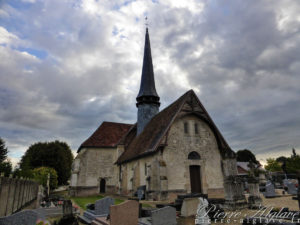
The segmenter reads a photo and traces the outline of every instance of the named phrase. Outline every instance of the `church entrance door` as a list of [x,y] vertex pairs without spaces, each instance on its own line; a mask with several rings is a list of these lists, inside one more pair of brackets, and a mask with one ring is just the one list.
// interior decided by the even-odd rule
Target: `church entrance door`
[[105,179],[101,179],[100,182],[100,193],[105,193],[106,183]]
[[201,179],[200,170],[200,166],[196,165],[193,165],[189,167],[190,173],[190,179],[191,189],[191,193],[202,193],[201,186]]

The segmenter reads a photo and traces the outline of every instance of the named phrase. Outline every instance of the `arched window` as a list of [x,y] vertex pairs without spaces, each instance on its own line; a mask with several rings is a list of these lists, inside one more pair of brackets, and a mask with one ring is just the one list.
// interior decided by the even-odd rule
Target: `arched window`
[[195,134],[199,134],[198,125],[196,122],[194,125],[195,130]]
[[193,160],[199,160],[200,158],[200,156],[197,152],[193,151],[194,152],[190,152],[188,156],[188,159]]
[[184,133],[187,134],[188,134],[188,129],[189,131],[188,127],[188,123],[186,122],[184,122]]

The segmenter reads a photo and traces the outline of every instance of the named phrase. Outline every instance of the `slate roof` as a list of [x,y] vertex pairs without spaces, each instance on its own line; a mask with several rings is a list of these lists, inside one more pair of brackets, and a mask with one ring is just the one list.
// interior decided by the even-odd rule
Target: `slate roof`
[[152,60],[151,52],[150,41],[148,30],[148,28],[146,28],[145,40],[144,53],[143,63],[141,80],[140,89],[137,98],[139,98],[143,96],[152,96],[159,97],[156,91],[155,84],[155,83]]
[[144,129],[138,136],[134,137],[136,131],[133,127],[127,134],[123,139],[123,143],[126,142],[127,135],[131,139],[130,143],[125,144],[125,150],[119,158],[116,163],[120,164],[154,153],[159,149],[158,147],[166,144],[163,137],[166,135],[168,130],[186,102],[193,98],[197,101],[198,106],[200,107],[199,116],[203,117],[209,125],[213,131],[216,137],[221,154],[225,157],[227,156],[231,156],[235,154],[231,149],[215,125],[200,101],[192,89],[183,95],[173,103],[160,112],[151,119]]
[[92,135],[86,140],[81,144],[77,152],[78,154],[82,148],[107,147],[116,147],[119,142],[122,138],[129,130],[133,125],[132,124],[128,124],[111,122],[106,122],[104,121]]

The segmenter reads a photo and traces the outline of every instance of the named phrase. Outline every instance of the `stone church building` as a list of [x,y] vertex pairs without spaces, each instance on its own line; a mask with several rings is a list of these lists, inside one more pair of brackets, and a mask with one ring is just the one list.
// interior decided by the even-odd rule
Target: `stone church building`
[[174,199],[177,194],[190,193],[203,193],[213,196],[224,197],[226,193],[226,178],[237,174],[235,154],[229,146],[193,90],[188,91],[163,110],[159,111],[160,103],[160,97],[156,91],[148,29],[146,29],[143,64],[140,88],[137,98],[137,122],[133,124],[128,124],[109,122],[103,122],[97,130],[85,141],[81,145],[78,150],[78,154],[74,161],[70,186],[70,194],[77,196],[104,193],[112,193],[130,196],[134,195],[138,188],[143,188],[146,194],[146,198],[155,200]]

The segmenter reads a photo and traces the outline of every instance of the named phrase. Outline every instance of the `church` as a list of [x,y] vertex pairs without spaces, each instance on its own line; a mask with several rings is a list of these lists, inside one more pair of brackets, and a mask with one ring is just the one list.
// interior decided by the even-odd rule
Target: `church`
[[226,177],[231,177],[237,174],[236,155],[227,143],[210,116],[193,90],[189,90],[167,107],[160,111],[160,98],[156,90],[148,28],[146,28],[143,64],[140,87],[136,100],[137,114],[137,123],[129,124],[110,122],[103,122],[95,132],[81,144],[77,152],[78,154],[74,160],[70,185],[70,194],[74,196],[82,196],[103,193],[109,193],[130,196],[134,196],[138,189],[143,189],[147,200],[168,200],[175,199],[178,194],[193,193],[204,193],[211,197],[217,196],[225,198],[226,192]]

